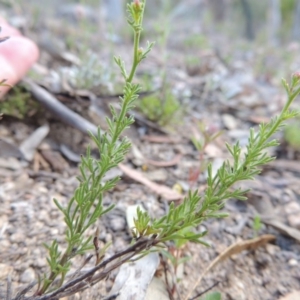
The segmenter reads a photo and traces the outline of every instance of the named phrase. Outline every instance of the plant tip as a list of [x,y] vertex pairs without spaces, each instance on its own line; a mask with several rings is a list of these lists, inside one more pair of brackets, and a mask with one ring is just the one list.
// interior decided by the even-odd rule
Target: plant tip
[[293,75],[293,79],[294,78],[300,79],[300,70],[299,72],[295,72]]
[[293,73],[292,77],[293,81],[299,83],[300,81],[300,71]]

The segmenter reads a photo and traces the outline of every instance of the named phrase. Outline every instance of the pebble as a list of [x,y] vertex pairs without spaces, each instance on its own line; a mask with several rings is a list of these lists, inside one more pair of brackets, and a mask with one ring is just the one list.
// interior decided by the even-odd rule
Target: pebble
[[35,280],[35,271],[31,268],[26,269],[23,273],[22,273],[20,277],[20,281],[23,283],[29,283]]
[[45,258],[37,258],[33,263],[32,265],[37,268],[42,268],[46,266],[46,262],[47,263]]
[[52,236],[57,236],[59,233],[59,229],[57,228],[51,228],[50,233]]
[[266,247],[266,251],[272,256],[279,252],[280,250],[280,248],[278,246],[270,244],[267,244]]
[[159,169],[157,170],[151,171],[144,173],[145,177],[146,177],[150,180],[155,181],[165,182],[166,181],[168,177],[168,173],[167,173],[166,169]]
[[238,125],[236,118],[235,119],[232,115],[228,114],[223,114],[222,117],[223,122],[226,128],[227,128],[231,130],[236,129]]
[[293,201],[289,203],[284,207],[287,217],[289,223],[291,227],[295,228],[300,229],[300,206],[297,202]]
[[119,231],[125,230],[124,229],[126,225],[125,223],[125,219],[122,217],[118,216],[114,216],[111,221],[110,226],[111,229],[116,232]]
[[14,171],[22,169],[22,166],[19,160],[13,157],[8,157],[4,158],[0,157],[0,167],[5,169],[14,170]]
[[10,236],[10,241],[14,243],[20,243],[24,241],[24,234],[20,232],[17,232],[15,233]]
[[298,261],[295,259],[290,259],[288,262],[289,266],[292,266],[293,267],[298,265]]
[[13,270],[14,269],[10,266],[5,264],[0,263],[0,279],[4,279],[7,278],[7,277]]
[[4,240],[0,240],[0,247],[1,251],[5,252],[2,250],[5,249],[6,249],[10,247],[10,242],[9,241],[5,239],[6,240],[2,239]]

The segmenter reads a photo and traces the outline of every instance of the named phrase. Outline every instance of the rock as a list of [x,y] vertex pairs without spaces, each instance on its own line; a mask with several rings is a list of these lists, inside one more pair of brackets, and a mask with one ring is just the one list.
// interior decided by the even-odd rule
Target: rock
[[235,119],[232,115],[228,114],[223,114],[222,117],[223,122],[226,128],[232,130],[232,129],[236,129],[238,125],[236,118]]
[[280,252],[280,248],[277,246],[272,244],[268,244],[264,247],[266,247],[266,251],[272,256],[273,256],[277,253]]
[[114,215],[112,219],[111,218],[110,227],[114,232],[125,230],[124,229],[126,225],[125,222],[125,218],[120,216]]
[[31,268],[29,268],[25,270],[20,277],[20,281],[23,283],[29,283],[34,281],[35,279],[35,271]]
[[289,202],[284,208],[287,215],[288,223],[289,223],[291,227],[295,228],[300,229],[300,206],[297,202],[293,201],[291,202]]
[[17,232],[13,234],[10,237],[10,241],[13,243],[19,243],[23,242],[24,238],[24,234],[20,232]]
[[168,177],[168,173],[167,173],[166,169],[158,169],[153,171],[145,172],[144,175],[150,180],[155,181],[164,182],[166,181]]
[[298,261],[295,259],[290,259],[288,262],[289,266],[292,266],[293,267],[298,265]]
[[230,289],[230,294],[233,300],[234,299],[245,300],[248,298],[246,294],[245,287],[244,283],[235,276],[234,275],[230,275],[229,279],[231,288]]
[[0,263],[0,279],[6,279],[7,276],[11,273],[12,273],[13,269],[12,266],[11,266],[4,264]]
[[[22,163],[21,165],[20,161],[13,157],[5,157],[7,158],[0,157],[0,168],[12,170],[14,171],[22,169]],[[1,148],[1,144],[0,146]]]
[[168,293],[164,281],[156,277],[154,277],[151,282],[147,290],[146,296],[146,300],[150,300],[159,299],[163,300],[164,299],[169,299]]

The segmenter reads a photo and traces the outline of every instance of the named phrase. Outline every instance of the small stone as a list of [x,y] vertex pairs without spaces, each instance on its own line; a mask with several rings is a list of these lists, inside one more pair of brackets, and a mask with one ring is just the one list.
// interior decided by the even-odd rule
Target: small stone
[[298,261],[295,259],[290,259],[288,262],[289,266],[292,266],[293,267],[298,265]]
[[166,181],[168,177],[168,173],[167,172],[165,169],[156,169],[158,170],[151,171],[144,173],[144,174],[148,179],[153,181],[164,182]]
[[223,122],[226,128],[232,130],[232,129],[236,129],[238,125],[236,120],[232,115],[228,114],[223,114],[222,117]]
[[300,206],[296,201],[292,201],[285,205],[284,209],[287,215],[287,219],[291,227],[295,228],[300,229]]
[[4,234],[6,228],[8,224],[8,216],[6,215],[1,215],[0,218],[0,223],[1,233],[3,236],[3,232]]
[[12,273],[13,269],[12,266],[11,266],[4,264],[1,263],[0,266],[0,279],[6,279],[9,274]]
[[25,270],[20,277],[20,281],[23,283],[29,283],[35,280],[35,273],[33,269],[31,268],[29,268]]
[[5,252],[2,250],[9,248],[11,244],[10,243],[8,240],[0,240],[0,247],[1,251]]
[[291,203],[290,201],[287,205],[286,204],[284,208],[286,213],[288,214],[292,214],[296,212],[300,212],[300,206],[297,202],[293,201]]
[[46,266],[46,259],[42,258],[36,258],[38,259],[34,260],[33,265],[34,267],[38,268],[42,268]]
[[280,248],[278,246],[270,244],[267,244],[266,247],[267,252],[272,256],[273,256],[280,251]]
[[111,219],[110,227],[114,232],[115,230],[115,232],[124,230],[125,226],[126,226],[125,221],[125,219],[123,217],[115,216]]
[[19,160],[14,157],[8,157],[2,158],[1,156],[0,161],[0,167],[6,169],[12,170],[14,171],[19,170],[23,167],[22,166]]
[[21,233],[21,232],[17,232],[13,234],[10,237],[10,241],[14,243],[19,243],[23,242],[24,238],[24,234]]
[[57,236],[59,233],[59,229],[57,228],[53,228],[50,230],[50,234],[53,236]]
[[287,217],[289,223],[291,227],[295,228],[300,229],[300,212],[296,213],[298,214],[292,214]]

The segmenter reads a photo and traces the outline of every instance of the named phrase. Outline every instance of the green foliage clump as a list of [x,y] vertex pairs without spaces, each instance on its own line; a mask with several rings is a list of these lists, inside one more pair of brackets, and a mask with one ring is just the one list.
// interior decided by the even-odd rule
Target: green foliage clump
[[142,113],[150,120],[158,123],[163,126],[171,123],[175,116],[179,113],[180,109],[180,104],[176,97],[175,97],[170,89],[166,89],[165,94],[164,92],[162,96],[159,92],[152,95],[142,98],[139,102],[138,106]]
[[284,27],[287,30],[292,24],[293,19],[296,8],[297,1],[293,0],[283,0],[285,1],[281,1],[281,11]]
[[253,218],[253,223],[252,227],[254,232],[254,236],[257,237],[260,230],[261,230],[262,226],[261,217],[259,215],[255,215],[254,220]]
[[30,94],[26,91],[20,86],[16,86],[12,88],[12,89],[6,97],[5,101],[0,101],[0,113],[6,115],[12,116],[17,118],[22,119],[27,115],[30,110],[38,108],[36,102],[32,101],[31,98]]
[[198,34],[193,34],[188,36],[184,39],[183,44],[184,46],[189,49],[192,48],[204,49],[208,47],[209,45],[208,39],[204,36],[206,35]]
[[284,134],[284,138],[287,143],[294,149],[296,150],[300,150],[300,119],[296,119],[295,121],[289,124],[285,127]]

